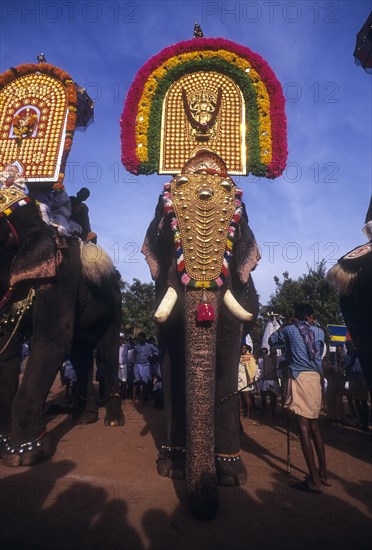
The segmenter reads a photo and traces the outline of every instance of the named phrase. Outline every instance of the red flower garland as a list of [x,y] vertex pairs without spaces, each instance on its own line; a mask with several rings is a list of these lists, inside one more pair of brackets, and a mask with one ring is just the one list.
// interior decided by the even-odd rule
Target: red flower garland
[[121,119],[122,161],[127,170],[138,175],[138,169],[141,163],[136,155],[136,118],[138,110],[138,104],[142,95],[145,84],[152,73],[162,64],[172,57],[185,53],[206,50],[216,51],[224,49],[248,60],[254,69],[258,72],[268,91],[271,104],[270,113],[272,133],[272,147],[273,159],[268,168],[268,177],[276,177],[282,173],[287,156],[285,102],[281,86],[274,73],[268,64],[259,54],[255,53],[248,48],[226,39],[218,38],[201,38],[180,42],[167,47],[147,61],[138,72],[127,95]]

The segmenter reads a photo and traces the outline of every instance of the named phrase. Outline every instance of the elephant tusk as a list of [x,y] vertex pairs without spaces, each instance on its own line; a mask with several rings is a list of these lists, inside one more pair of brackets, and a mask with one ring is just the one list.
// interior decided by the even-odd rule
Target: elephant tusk
[[227,290],[224,296],[223,300],[226,306],[233,315],[238,319],[243,322],[247,322],[252,320],[253,315],[242,307],[237,301],[232,294],[230,290]]
[[168,318],[177,300],[177,294],[175,290],[171,287],[169,287],[165,295],[157,309],[154,315],[154,320],[159,323],[165,322]]

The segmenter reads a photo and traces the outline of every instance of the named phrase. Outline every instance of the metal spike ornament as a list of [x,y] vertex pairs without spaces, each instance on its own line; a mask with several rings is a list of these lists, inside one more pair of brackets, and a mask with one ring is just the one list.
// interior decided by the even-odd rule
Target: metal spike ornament
[[204,36],[203,32],[200,26],[197,22],[195,22],[194,27],[194,38],[203,38]]

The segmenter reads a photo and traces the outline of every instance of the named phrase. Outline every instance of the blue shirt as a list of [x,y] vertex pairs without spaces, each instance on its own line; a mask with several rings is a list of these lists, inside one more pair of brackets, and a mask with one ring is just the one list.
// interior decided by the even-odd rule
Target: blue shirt
[[322,369],[321,358],[324,346],[324,334],[323,330],[315,326],[309,325],[315,336],[315,343],[319,358],[311,359],[308,354],[305,342],[297,327],[294,325],[288,325],[272,334],[269,338],[269,345],[276,346],[285,345],[285,356],[293,377],[296,378],[300,372],[308,371],[315,371],[322,375]]
[[159,353],[158,349],[154,345],[147,343],[141,344],[139,343],[134,346],[133,362],[145,365],[149,365],[149,361],[148,357],[151,355],[158,355]]

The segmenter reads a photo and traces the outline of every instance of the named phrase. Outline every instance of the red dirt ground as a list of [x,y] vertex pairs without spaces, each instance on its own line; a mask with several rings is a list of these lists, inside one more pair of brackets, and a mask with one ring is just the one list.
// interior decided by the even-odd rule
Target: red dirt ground
[[[150,405],[135,406],[127,400],[123,405],[126,418],[125,427],[110,428],[103,425],[104,409],[100,409],[100,421],[94,425],[77,426],[72,423],[70,414],[48,415],[48,427],[57,448],[53,458],[36,466],[13,469],[0,466],[1,508],[0,545],[3,550],[44,549],[184,550],[303,549],[348,549],[356,546],[360,550],[370,548],[371,494],[371,434],[361,432],[352,426],[336,427],[321,420],[332,486],[321,495],[300,492],[289,486],[305,477],[306,470],[298,439],[291,439],[291,474],[287,474],[286,425],[282,415],[254,416],[252,420],[243,419],[244,433],[241,440],[242,456],[249,472],[246,486],[238,488],[220,488],[220,512],[213,521],[203,522],[191,519],[185,506],[185,483],[157,476],[155,463],[158,450],[163,442],[162,411]],[[57,380],[47,401],[66,405],[64,393]]]

